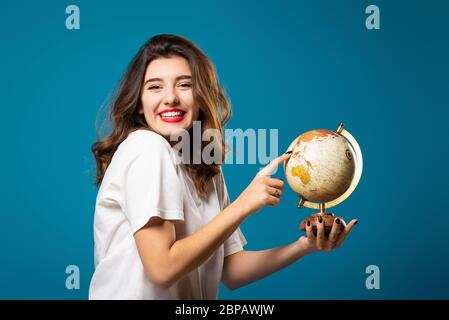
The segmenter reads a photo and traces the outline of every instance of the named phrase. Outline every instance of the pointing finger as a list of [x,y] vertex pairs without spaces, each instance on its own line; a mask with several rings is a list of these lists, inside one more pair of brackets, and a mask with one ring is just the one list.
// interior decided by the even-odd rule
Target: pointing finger
[[291,154],[291,151],[290,153],[286,153],[278,157],[273,160],[265,167],[261,170],[260,170],[258,174],[263,175],[270,176],[275,173],[277,168],[281,163],[289,158]]

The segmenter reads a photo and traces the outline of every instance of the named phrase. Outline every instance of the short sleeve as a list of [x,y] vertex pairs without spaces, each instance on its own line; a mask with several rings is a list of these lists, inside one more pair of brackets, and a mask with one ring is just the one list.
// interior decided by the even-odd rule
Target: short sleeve
[[134,157],[130,163],[125,173],[124,180],[124,208],[125,214],[131,225],[133,234],[145,225],[153,216],[157,216],[163,219],[170,220],[184,220],[183,205],[183,190],[181,186],[181,181],[178,176],[175,164],[168,148],[163,145],[156,145],[151,151],[147,150]]
[[247,243],[246,239],[243,234],[240,228],[236,228],[238,229],[225,241],[224,246],[224,254],[225,258],[227,256],[243,250],[243,248]]
[[[239,226],[224,243],[224,256],[227,256],[243,250],[243,247],[248,243],[242,232]],[[221,172],[221,181],[222,203],[222,210],[227,207],[230,203],[230,199],[228,194],[223,172]]]

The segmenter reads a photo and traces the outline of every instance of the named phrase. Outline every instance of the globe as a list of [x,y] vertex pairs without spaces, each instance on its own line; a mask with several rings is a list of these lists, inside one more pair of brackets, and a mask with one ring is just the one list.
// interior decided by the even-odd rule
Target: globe
[[288,149],[292,151],[291,156],[286,163],[284,168],[287,181],[290,187],[301,196],[302,200],[325,203],[336,199],[343,195],[349,188],[354,177],[356,167],[353,148],[343,136],[330,130],[313,130],[304,133],[297,137],[290,145]]

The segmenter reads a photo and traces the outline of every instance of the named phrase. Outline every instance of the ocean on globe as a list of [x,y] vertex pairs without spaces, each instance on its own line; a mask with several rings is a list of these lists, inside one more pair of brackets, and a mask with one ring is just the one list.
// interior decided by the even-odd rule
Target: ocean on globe
[[286,177],[288,183],[293,190],[301,196],[304,200],[318,202],[326,202],[335,200],[343,194],[350,187],[355,171],[355,163],[353,149],[346,139],[342,136],[332,131],[326,130],[313,130],[302,134],[293,141],[287,150],[292,150],[292,154],[284,167]]

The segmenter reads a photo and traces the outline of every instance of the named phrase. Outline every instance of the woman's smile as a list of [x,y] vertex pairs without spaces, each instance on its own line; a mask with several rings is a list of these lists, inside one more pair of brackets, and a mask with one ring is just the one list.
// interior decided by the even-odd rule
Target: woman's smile
[[175,108],[168,108],[170,109],[163,110],[163,111],[159,113],[159,115],[164,122],[173,123],[179,122],[183,120],[184,120],[185,116],[186,116],[186,112],[183,111]]

